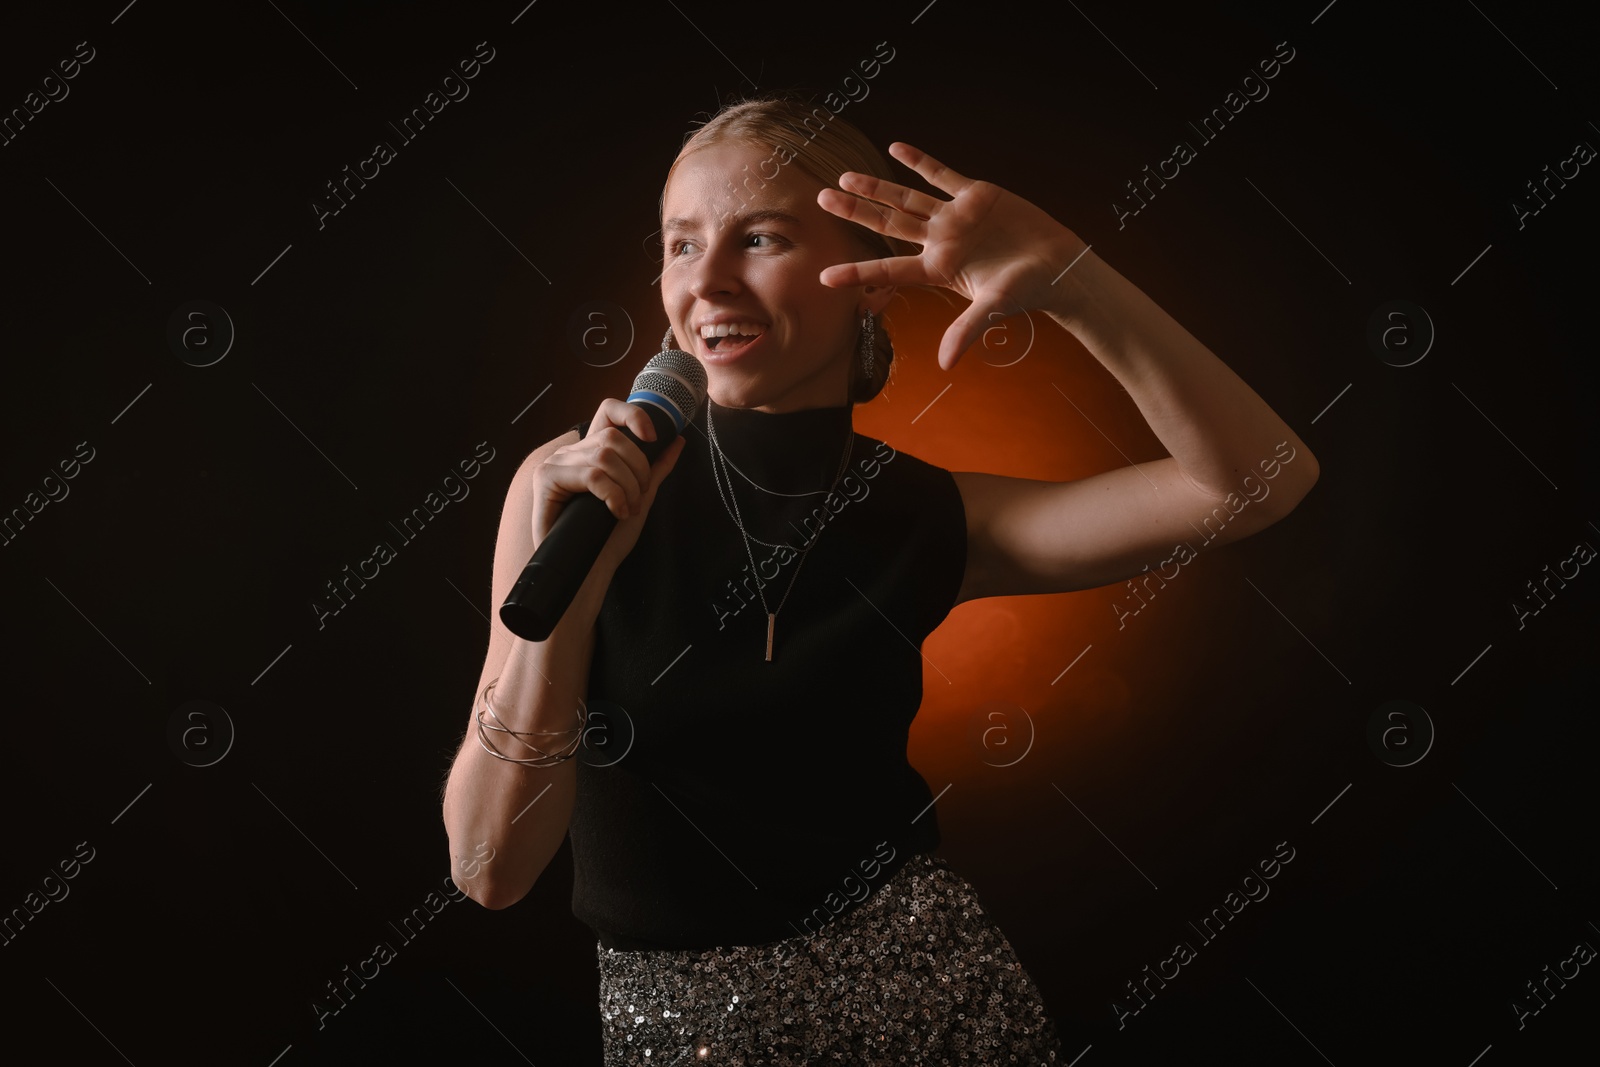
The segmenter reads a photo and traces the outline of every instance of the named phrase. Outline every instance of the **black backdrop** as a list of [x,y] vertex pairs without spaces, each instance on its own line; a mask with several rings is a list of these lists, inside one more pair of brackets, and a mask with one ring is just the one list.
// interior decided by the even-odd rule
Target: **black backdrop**
[[[0,150],[6,221],[4,409],[3,543],[11,837],[0,887],[9,1046],[36,1035],[64,1062],[346,1063],[434,1053],[488,1063],[598,1063],[593,940],[570,913],[567,849],[525,901],[501,913],[453,902],[410,938],[395,927],[449,877],[437,796],[481,664],[490,554],[504,490],[521,456],[626,387],[662,321],[650,243],[662,175],[691,119],[750,86],[832,89],[884,40],[895,57],[845,113],[883,143],[902,138],[1044,205],[1238,369],[1317,451],[1323,479],[1288,522],[1228,554],[1193,603],[1141,636],[1130,670],[1180,680],[1082,745],[1058,729],[1027,785],[941,800],[946,852],[990,902],[1082,1064],[1170,1061],[1540,1063],[1587,1030],[1599,995],[1574,946],[1598,943],[1590,698],[1597,580],[1583,566],[1533,615],[1525,584],[1600,539],[1591,466],[1593,224],[1600,192],[1585,165],[1518,223],[1525,183],[1600,140],[1590,40],[1568,8],[1489,4],[1051,5],[1051,14],[967,0],[860,5],[532,4],[109,3],[14,6],[3,15],[0,108],[23,108]],[[1111,203],[1283,41],[1296,52],[1259,100],[1120,230]],[[483,441],[494,452],[469,489],[336,615],[310,607],[398,516],[422,502]],[[626,311],[642,347],[608,368],[570,344],[569,324],[595,301]],[[1189,932],[1281,840],[1295,857],[1212,945]],[[482,42],[493,56],[412,142],[390,128]],[[397,154],[334,215],[311,206],[382,138]],[[1137,1015],[1127,987],[1180,940],[1200,951]],[[327,990],[387,940],[397,954],[338,1011]],[[1375,313],[1397,299],[1411,302],[1386,348],[1367,339]],[[1092,827],[1054,799],[1050,781],[1100,816]],[[1247,572],[1272,593],[1273,614],[1237,580]],[[965,727],[918,720],[924,744]],[[1032,665],[1048,679],[1076,649]]]

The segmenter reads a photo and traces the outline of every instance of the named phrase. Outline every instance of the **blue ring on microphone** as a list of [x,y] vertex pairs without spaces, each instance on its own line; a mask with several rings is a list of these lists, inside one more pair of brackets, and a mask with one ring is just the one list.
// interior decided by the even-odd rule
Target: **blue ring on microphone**
[[626,400],[631,403],[637,400],[652,404],[665,411],[672,419],[676,427],[677,433],[682,434],[686,421],[675,402],[660,394],[649,390],[634,390]]

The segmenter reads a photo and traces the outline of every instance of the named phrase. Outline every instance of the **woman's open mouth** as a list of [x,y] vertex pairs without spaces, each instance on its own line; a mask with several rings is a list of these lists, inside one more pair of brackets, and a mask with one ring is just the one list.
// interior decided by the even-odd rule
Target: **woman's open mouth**
[[702,329],[701,343],[703,352],[710,361],[720,363],[729,362],[744,355],[759,343],[765,334],[765,327],[753,324],[735,324],[730,326],[706,327]]

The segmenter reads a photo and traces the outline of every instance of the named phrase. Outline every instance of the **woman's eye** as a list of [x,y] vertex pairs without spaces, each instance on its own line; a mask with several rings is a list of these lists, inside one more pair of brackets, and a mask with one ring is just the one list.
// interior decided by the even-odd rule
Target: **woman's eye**
[[[776,234],[766,233],[752,233],[745,236],[746,246],[757,247],[774,247],[781,243],[783,239]],[[669,256],[676,258],[686,254],[693,249],[693,242],[688,240],[678,240],[667,246]]]

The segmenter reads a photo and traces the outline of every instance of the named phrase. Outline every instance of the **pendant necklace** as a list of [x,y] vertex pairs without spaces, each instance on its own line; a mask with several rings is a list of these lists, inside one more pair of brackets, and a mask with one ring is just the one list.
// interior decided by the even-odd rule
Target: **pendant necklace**
[[[774,550],[785,547],[751,538],[744,525],[733,491],[733,484],[727,468],[732,466],[717,441],[709,403],[706,412],[707,436],[713,459],[712,468],[713,478],[725,506],[740,532],[760,601],[767,618],[765,661],[772,661],[776,617],[793,589],[803,562],[818,538],[814,536],[801,552],[785,592],[776,609],[768,607],[750,543],[753,539]],[[739,470],[740,476],[758,489],[770,495],[792,497],[816,495],[835,492],[848,466],[853,449],[854,431],[852,426],[832,488],[802,493],[778,493],[761,486]],[[727,492],[723,491],[722,480],[728,481]]]

